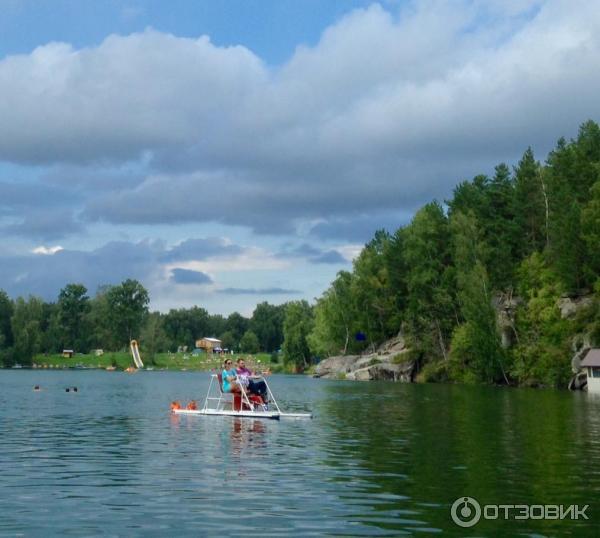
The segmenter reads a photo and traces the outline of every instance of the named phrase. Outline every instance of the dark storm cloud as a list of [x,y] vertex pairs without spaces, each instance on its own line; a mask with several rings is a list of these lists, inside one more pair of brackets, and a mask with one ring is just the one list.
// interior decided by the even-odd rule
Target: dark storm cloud
[[213,281],[210,276],[200,271],[189,270],[180,268],[172,269],[170,279],[173,283],[187,285],[211,284]]

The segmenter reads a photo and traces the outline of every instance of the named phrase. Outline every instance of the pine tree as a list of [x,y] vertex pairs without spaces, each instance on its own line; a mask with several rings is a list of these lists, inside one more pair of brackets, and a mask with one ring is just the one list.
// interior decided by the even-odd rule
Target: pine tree
[[455,282],[450,253],[450,235],[448,221],[440,204],[436,202],[431,202],[418,211],[405,232],[404,252],[407,270],[407,289],[408,295],[406,316],[414,339],[422,347],[422,351],[431,355],[446,358],[449,340],[456,318],[454,299]]
[[485,234],[485,240],[489,247],[489,260],[482,260],[483,263],[489,262],[491,286],[495,289],[502,289],[511,288],[514,283],[514,274],[518,260],[519,239],[518,234],[519,230],[515,218],[515,192],[509,169],[506,164],[501,164],[495,167],[495,174],[486,191],[488,201],[487,205],[489,213],[482,222]]
[[503,353],[496,325],[496,316],[492,303],[490,280],[484,263],[487,247],[483,242],[482,233],[473,214],[465,215],[459,212],[452,215],[451,223],[453,248],[453,255],[456,267],[456,277],[460,307],[465,323],[459,334],[466,337],[465,345],[456,347],[454,337],[451,355],[453,363],[458,363],[470,371],[475,380],[491,383],[503,380],[508,383],[505,370]]
[[519,258],[528,257],[533,251],[542,251],[546,243],[546,230],[544,184],[541,175],[540,165],[536,160],[530,146],[524,154],[514,171],[515,181],[515,217],[520,239]]

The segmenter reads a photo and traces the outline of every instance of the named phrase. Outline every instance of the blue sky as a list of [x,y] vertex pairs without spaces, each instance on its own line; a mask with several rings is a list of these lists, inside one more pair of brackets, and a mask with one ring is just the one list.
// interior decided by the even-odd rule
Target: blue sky
[[65,41],[79,48],[99,45],[107,35],[115,33],[125,35],[151,27],[159,31],[183,37],[197,37],[206,33],[217,46],[245,45],[271,65],[281,64],[290,57],[299,44],[312,45],[318,42],[321,32],[352,9],[369,6],[371,2],[360,0],[193,0],[153,0],[124,2],[116,0],[2,0],[0,56],[11,54],[26,54],[38,46],[53,41]]
[[598,59],[600,55],[600,12],[594,2],[572,3],[560,0],[350,1],[329,0],[151,1],[0,0],[0,287],[13,296],[35,294],[52,301],[67,282],[83,282],[93,295],[98,286],[136,277],[150,290],[153,308],[162,310],[199,305],[214,313],[251,313],[256,303],[318,298],[340,269],[349,269],[353,258],[377,228],[394,230],[408,222],[418,207],[431,200],[448,198],[457,182],[492,170],[497,163],[515,164],[529,145],[542,160],[560,136],[573,137],[582,121],[600,118]]

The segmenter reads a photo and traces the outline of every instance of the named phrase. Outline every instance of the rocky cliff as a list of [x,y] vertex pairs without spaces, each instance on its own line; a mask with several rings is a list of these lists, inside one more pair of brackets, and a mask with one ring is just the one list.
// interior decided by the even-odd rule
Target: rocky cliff
[[335,356],[321,361],[316,367],[314,377],[333,379],[344,379],[360,381],[379,380],[386,380],[404,382],[411,382],[414,376],[415,364],[411,357],[410,351],[406,346],[403,338],[399,336],[384,343],[376,352],[357,355]]

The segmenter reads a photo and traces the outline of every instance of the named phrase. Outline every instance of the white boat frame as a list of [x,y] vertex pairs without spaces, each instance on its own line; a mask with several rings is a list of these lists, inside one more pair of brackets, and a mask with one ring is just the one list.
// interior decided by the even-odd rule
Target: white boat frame
[[[234,410],[234,402],[233,393],[223,392],[219,382],[217,374],[211,374],[211,379],[205,401],[202,409],[174,409],[172,413],[183,415],[202,415],[227,416],[249,418],[257,418],[278,420],[282,417],[291,418],[312,418],[312,414],[308,413],[286,413],[282,412],[264,376],[251,376],[255,379],[264,381],[267,388],[268,404],[268,408],[264,409],[262,405],[253,403],[249,398],[243,383],[239,383],[241,390],[241,410]],[[226,395],[231,395],[231,398],[225,398]],[[231,406],[229,410],[226,405]]]

